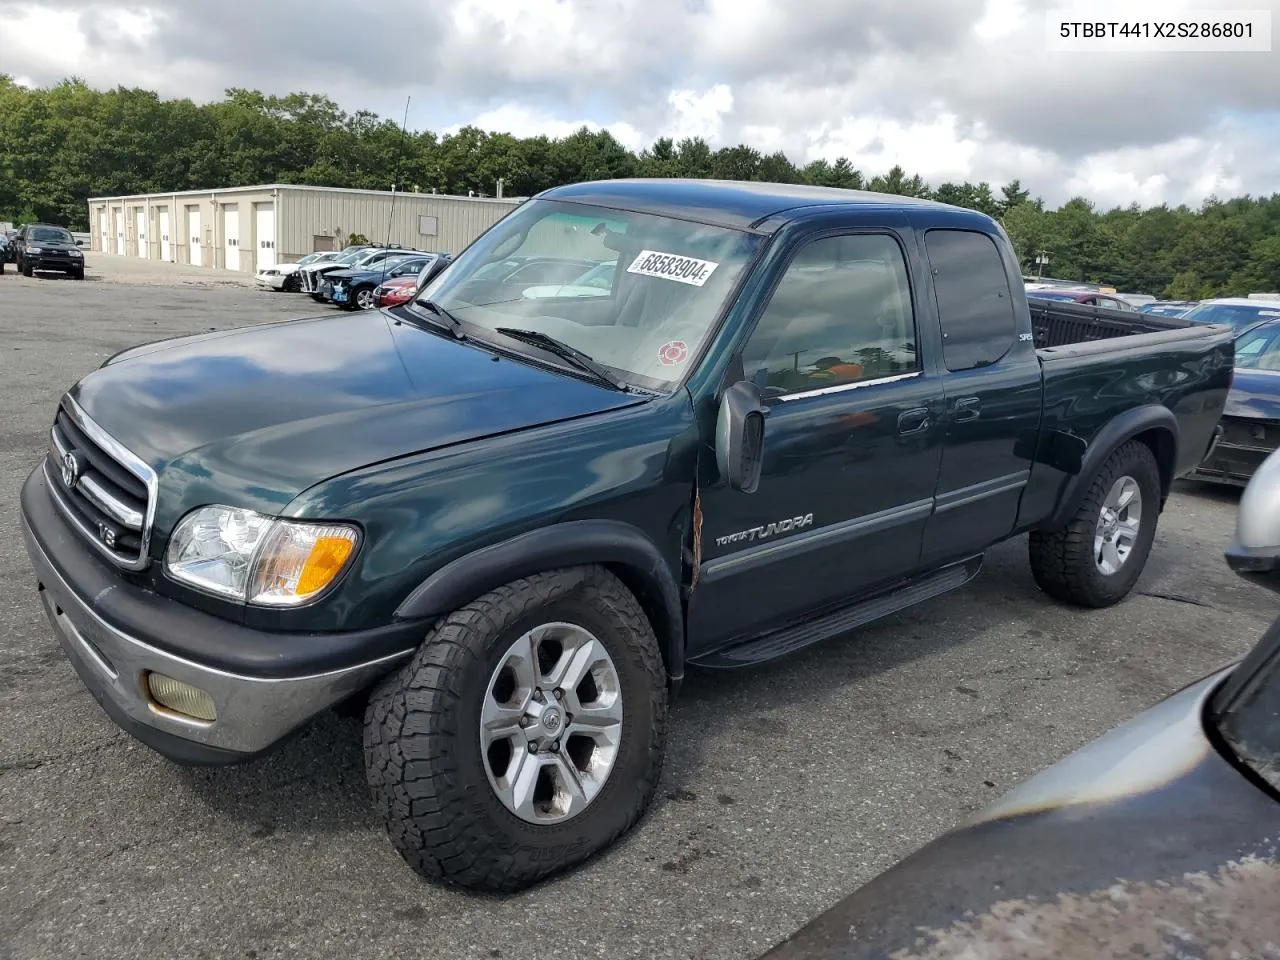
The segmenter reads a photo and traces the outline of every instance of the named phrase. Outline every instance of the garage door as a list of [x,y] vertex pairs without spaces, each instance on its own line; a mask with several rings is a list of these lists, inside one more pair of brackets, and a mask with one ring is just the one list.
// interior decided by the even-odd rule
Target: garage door
[[198,206],[189,206],[188,211],[188,262],[192,265],[203,266],[200,210]]
[[223,205],[224,231],[224,267],[229,270],[240,270],[239,245],[239,228],[238,205]]
[[108,219],[106,210],[100,210],[97,215],[97,219],[99,239],[98,250],[104,253],[109,252],[108,233]]
[[122,208],[117,208],[112,211],[112,218],[116,241],[116,254],[122,256],[126,254],[126,240],[124,214]]
[[274,203],[269,203],[255,204],[255,228],[257,263],[256,267],[259,271],[274,266],[276,262],[274,220]]
[[159,243],[160,259],[167,262],[172,260],[170,236],[170,213],[167,207],[162,207],[159,212]]
[[148,258],[148,245],[145,208],[140,207],[135,209],[135,227],[137,247],[137,256],[141,258]]

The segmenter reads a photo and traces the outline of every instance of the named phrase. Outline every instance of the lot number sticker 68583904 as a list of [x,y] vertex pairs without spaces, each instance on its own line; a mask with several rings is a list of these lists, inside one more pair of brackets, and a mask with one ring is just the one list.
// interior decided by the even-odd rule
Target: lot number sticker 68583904
[[627,269],[628,273],[661,278],[700,287],[705,284],[717,267],[717,263],[696,258],[649,250],[642,250]]

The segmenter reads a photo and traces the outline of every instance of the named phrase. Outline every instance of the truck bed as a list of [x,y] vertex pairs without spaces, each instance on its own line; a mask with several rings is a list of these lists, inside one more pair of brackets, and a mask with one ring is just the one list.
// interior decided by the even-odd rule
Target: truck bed
[[1037,299],[1031,294],[1027,294],[1035,346],[1039,348],[1051,348],[1080,343],[1175,330],[1180,330],[1199,325],[1185,319],[1157,316],[1080,304],[1061,300]]
[[[1176,449],[1169,449],[1171,476],[1181,476],[1193,470],[1206,454],[1230,387],[1234,362],[1234,331],[1227,325],[1198,324],[1181,318],[1159,317],[1068,302],[1028,299],[1034,340],[1041,366],[1044,397],[1040,437],[1065,440],[1064,449],[1086,449],[1111,422],[1140,408],[1165,407],[1177,419]],[[1060,497],[1056,478],[1048,483],[1042,467],[1024,497],[1025,514],[1051,513]]]

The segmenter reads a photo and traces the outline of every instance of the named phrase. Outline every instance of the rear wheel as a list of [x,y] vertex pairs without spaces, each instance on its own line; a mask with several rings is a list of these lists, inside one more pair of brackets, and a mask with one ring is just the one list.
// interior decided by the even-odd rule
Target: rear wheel
[[372,796],[398,852],[421,875],[478,890],[512,891],[578,864],[612,843],[635,823],[650,803],[660,777],[667,716],[666,678],[656,638],[637,600],[615,576],[596,566],[534,574],[492,591],[439,622],[411,662],[372,693],[365,721],[365,760]]
[[364,286],[352,291],[349,301],[353,304],[355,309],[367,310],[372,309],[377,305],[373,287]]
[[1059,530],[1033,532],[1029,538],[1030,564],[1035,581],[1046,593],[1058,600],[1086,607],[1106,607],[1126,597],[1143,571],[1153,543],[1161,496],[1159,468],[1150,449],[1139,441],[1130,441],[1116,450],[1097,473],[1071,520]]

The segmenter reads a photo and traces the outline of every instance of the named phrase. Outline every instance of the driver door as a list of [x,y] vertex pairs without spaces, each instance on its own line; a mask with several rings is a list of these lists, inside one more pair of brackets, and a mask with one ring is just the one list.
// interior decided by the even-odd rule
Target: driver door
[[886,231],[819,236],[801,245],[780,280],[743,351],[744,374],[762,389],[767,407],[761,479],[755,493],[736,492],[722,482],[702,490],[701,570],[690,607],[690,655],[797,620],[899,579],[916,569],[940,467],[944,392],[939,378],[922,364],[908,267],[900,238]]

